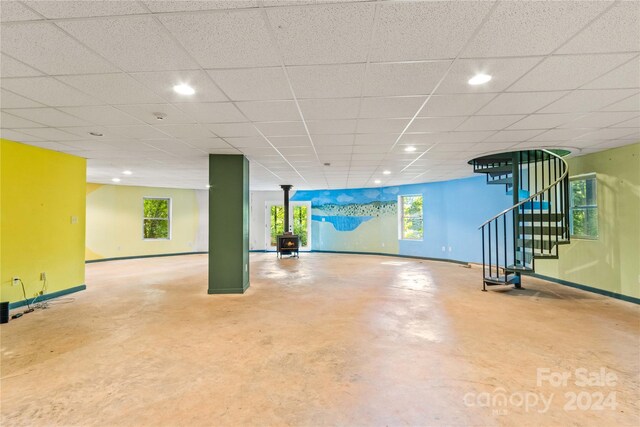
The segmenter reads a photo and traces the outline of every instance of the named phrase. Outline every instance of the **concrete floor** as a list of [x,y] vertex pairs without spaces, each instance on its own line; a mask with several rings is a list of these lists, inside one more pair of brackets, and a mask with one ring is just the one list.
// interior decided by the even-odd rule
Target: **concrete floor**
[[[251,254],[251,287],[245,295],[206,295],[206,255],[142,259],[91,264],[87,265],[87,291],[2,326],[2,425],[140,425],[195,426],[348,425],[605,426],[640,425],[640,311],[637,305],[529,278],[522,291],[480,293],[480,272],[454,264],[374,256],[319,254],[302,254],[300,259],[276,260],[275,254]],[[576,384],[578,367],[610,376],[603,386]],[[566,384],[537,383],[537,367],[555,374],[570,373]]]

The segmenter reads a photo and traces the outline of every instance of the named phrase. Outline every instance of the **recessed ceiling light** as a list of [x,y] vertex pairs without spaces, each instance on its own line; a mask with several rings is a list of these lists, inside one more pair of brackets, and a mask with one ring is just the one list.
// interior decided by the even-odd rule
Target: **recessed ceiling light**
[[403,150],[407,152],[412,152],[416,151],[416,147],[412,146],[408,146]]
[[373,182],[376,184],[380,184],[381,182],[381,180],[377,179]]
[[492,76],[490,75],[479,73],[481,74],[476,74],[475,76],[468,80],[468,84],[471,85],[480,85],[489,82],[492,78]]
[[96,132],[89,132],[89,134],[93,136],[102,137],[103,135],[102,133]]
[[383,174],[386,175],[390,175],[391,173],[391,171],[387,170],[383,171]]
[[177,93],[183,95],[192,95],[195,93],[195,89],[190,86],[187,84],[180,84],[173,86],[173,90]]
[[159,121],[163,120],[168,116],[164,113],[160,112],[155,112],[151,114]]
[[128,170],[126,170],[122,172],[124,175],[132,175],[132,171]]
[[328,166],[327,167],[331,166],[331,163],[326,162],[325,164],[324,162],[324,166]]
[[115,182],[119,182],[121,181],[120,178],[112,178],[112,181]]

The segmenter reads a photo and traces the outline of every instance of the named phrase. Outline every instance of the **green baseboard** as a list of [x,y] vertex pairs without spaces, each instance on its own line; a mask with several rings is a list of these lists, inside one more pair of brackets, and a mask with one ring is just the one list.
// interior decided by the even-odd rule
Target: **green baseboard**
[[205,251],[199,251],[197,252],[193,252],[171,253],[160,254],[142,255],[128,256],[122,257],[104,258],[93,260],[85,260],[85,263],[108,262],[107,261],[125,260],[144,258],[165,257],[186,255],[205,254],[209,253]]
[[244,294],[249,287],[250,287],[250,283],[246,283],[243,287],[244,288],[232,288],[212,289],[208,289],[208,294]]
[[[81,291],[86,289],[86,284],[81,285],[66,289],[49,293],[43,295],[38,297],[35,300],[36,303],[48,300],[62,296]],[[13,309],[28,305],[26,303],[32,304],[32,301],[34,301],[34,298],[29,298],[31,299],[18,301],[9,304],[9,308]]]
[[535,274],[530,274],[530,276],[562,285],[586,291],[618,299],[636,304],[640,304],[640,298],[636,298],[631,296],[626,295],[585,285],[580,284],[552,277],[533,273]]

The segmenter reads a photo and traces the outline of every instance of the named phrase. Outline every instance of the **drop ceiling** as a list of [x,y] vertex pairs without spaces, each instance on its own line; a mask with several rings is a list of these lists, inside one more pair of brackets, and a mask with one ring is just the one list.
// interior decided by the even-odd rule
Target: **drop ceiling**
[[[640,141],[640,3],[623,1],[515,2],[284,1],[257,0],[193,1],[1,1],[1,137],[87,158],[89,182],[108,183],[117,176],[123,184],[205,189],[208,179],[208,153],[243,154],[251,160],[251,189],[277,189],[279,184],[292,184],[298,188],[339,188],[397,184],[447,180],[471,175],[467,160],[493,151],[565,146],[576,156]],[[480,72],[494,76],[489,84],[469,86],[467,80]],[[178,83],[189,83],[197,92],[192,96],[177,95],[171,88]]]

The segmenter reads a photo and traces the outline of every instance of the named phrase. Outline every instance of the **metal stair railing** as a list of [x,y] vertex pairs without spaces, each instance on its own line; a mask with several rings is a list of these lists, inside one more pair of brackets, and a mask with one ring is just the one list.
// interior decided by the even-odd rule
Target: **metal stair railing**
[[519,200],[521,191],[528,191],[529,196],[484,222],[479,228],[482,234],[483,290],[486,290],[486,285],[515,283],[519,288],[520,274],[534,271],[535,259],[541,257],[554,258],[558,257],[558,244],[569,243],[569,190],[568,165],[562,157],[548,150],[528,150],[514,153],[514,184],[511,188],[514,193],[514,200]]

